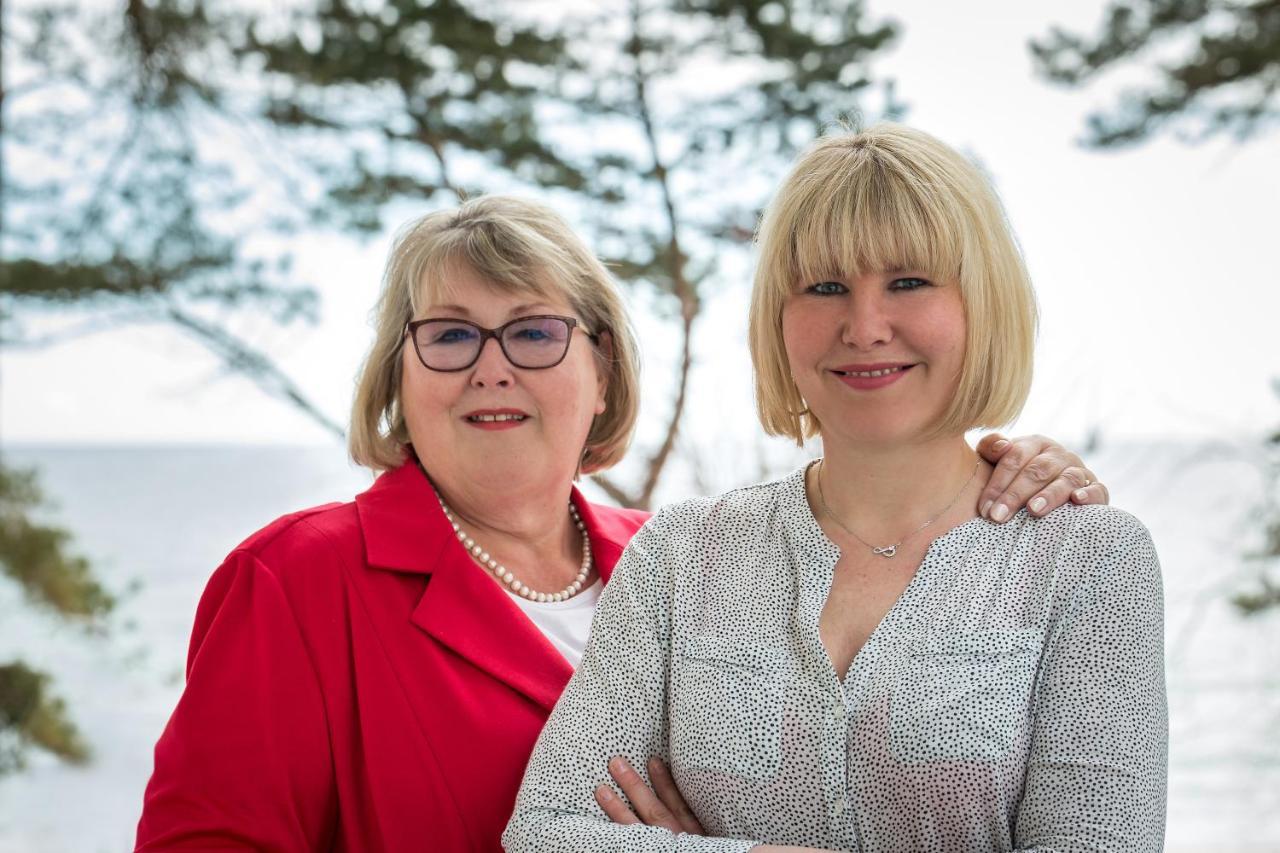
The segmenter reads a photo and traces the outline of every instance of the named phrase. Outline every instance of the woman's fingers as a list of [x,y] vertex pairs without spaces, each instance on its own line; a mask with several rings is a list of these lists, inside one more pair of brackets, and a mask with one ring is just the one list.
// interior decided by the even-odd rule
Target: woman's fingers
[[657,757],[651,757],[646,765],[656,794],[674,816],[684,832],[697,835],[705,834],[701,825],[685,801],[665,763]]
[[990,453],[983,456],[996,465],[979,499],[979,510],[982,515],[996,522],[1002,522],[1008,519],[1051,482],[1066,465],[1065,461],[1046,454],[1047,449],[1059,447],[1040,436],[1014,438],[1005,445],[992,444]]
[[1037,516],[1046,515],[1061,506],[1069,502],[1084,503],[1105,503],[1105,500],[1090,500],[1091,497],[1101,497],[1105,495],[1105,487],[1098,483],[1094,474],[1086,468],[1075,466],[1069,466],[1062,471],[1055,480],[1030,499],[1027,505],[1029,512]]
[[979,440],[975,450],[990,463],[995,464],[1008,449],[1010,445],[1009,440],[1000,433],[990,433]]
[[647,825],[664,827],[674,832],[684,831],[672,812],[657,796],[641,776],[624,757],[619,756],[610,761],[608,767],[610,774],[630,802],[634,815]]
[[[1107,502],[1106,488],[1094,489],[1096,479],[1078,456],[1050,439],[1040,436],[1014,438],[1003,445],[1001,436],[989,436],[979,443],[978,451],[996,466],[979,499],[979,513],[996,522],[1006,521],[1025,505],[1033,515],[1044,515],[1071,499],[1081,503]],[[1083,488],[1081,499],[1076,499],[1072,493]]]
[[631,824],[640,823],[639,819],[616,793],[608,785],[600,785],[595,790],[595,799],[610,820],[619,824]]
[[1095,504],[1109,504],[1109,491],[1104,483],[1094,482],[1086,487],[1073,490],[1071,494],[1071,502],[1082,505]]

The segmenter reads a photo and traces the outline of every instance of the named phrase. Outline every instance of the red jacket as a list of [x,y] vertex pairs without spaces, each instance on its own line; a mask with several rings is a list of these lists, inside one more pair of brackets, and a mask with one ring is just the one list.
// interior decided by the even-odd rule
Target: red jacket
[[[571,674],[571,667],[493,580],[470,559],[454,536],[420,470],[411,463],[384,474],[352,503],[332,504],[283,517],[242,543],[212,576],[196,612],[184,692],[156,747],[154,772],[146,791],[136,849],[400,851],[496,851],[536,737]],[[647,517],[642,513],[595,506],[573,494],[589,533],[596,566],[606,581],[625,544]]]

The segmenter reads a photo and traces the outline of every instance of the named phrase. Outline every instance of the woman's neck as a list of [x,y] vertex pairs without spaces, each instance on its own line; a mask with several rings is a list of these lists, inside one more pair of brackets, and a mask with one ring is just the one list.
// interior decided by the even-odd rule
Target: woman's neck
[[555,486],[511,481],[500,485],[470,482],[451,485],[437,481],[434,485],[462,528],[487,551],[512,567],[550,567],[565,561],[573,562],[580,558],[581,544],[568,510],[572,485],[566,480]]
[[976,514],[976,500],[983,482],[975,474],[982,463],[960,434],[907,445],[860,446],[824,439],[824,459],[815,473],[824,503],[840,521],[871,541],[893,541],[926,522],[955,514],[955,521],[965,520]]

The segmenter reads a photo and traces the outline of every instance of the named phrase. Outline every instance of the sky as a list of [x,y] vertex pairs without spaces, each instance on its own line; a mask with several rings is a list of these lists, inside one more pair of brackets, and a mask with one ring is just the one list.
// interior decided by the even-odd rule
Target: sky
[[[1042,309],[1035,388],[1014,432],[1042,432],[1076,444],[1096,430],[1106,437],[1198,437],[1259,432],[1280,423],[1280,403],[1270,384],[1280,373],[1280,276],[1272,254],[1280,234],[1280,132],[1239,146],[1226,139],[1188,146],[1167,135],[1122,153],[1087,150],[1077,144],[1089,109],[1111,104],[1122,81],[1107,76],[1085,91],[1062,90],[1034,78],[1026,43],[1053,24],[1090,31],[1100,18],[1101,2],[1026,3],[1009,0],[962,4],[870,2],[871,16],[890,15],[904,27],[898,44],[872,66],[880,76],[896,79],[898,97],[909,105],[906,121],[977,157],[993,176],[1028,260]],[[7,443],[323,443],[333,439],[304,416],[223,371],[209,354],[174,330],[153,326],[123,328],[44,348],[0,353],[0,439]],[[371,338],[369,319],[391,234],[387,233],[365,242],[322,236],[296,238],[298,274],[315,285],[323,298],[319,324],[281,328],[251,318],[242,331],[266,348],[333,419],[346,420],[356,369]],[[723,290],[710,299],[699,330],[687,434],[705,440],[758,441],[745,339],[748,278]],[[669,400],[673,337],[633,303],[645,350],[645,401],[640,443],[655,431]]]

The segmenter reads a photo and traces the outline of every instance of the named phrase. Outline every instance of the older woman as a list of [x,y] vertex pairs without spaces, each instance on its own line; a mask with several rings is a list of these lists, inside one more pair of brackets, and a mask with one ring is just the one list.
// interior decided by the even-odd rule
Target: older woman
[[[351,452],[356,461],[384,474],[353,502],[308,509],[277,520],[239,545],[211,578],[196,614],[184,692],[160,740],[137,837],[140,850],[178,849],[495,851],[533,742],[582,653],[595,603],[623,548],[646,515],[588,503],[572,486],[578,474],[605,468],[622,457],[637,410],[637,356],[623,307],[607,272],[562,220],[541,205],[489,197],[420,219],[401,234],[391,254],[377,316],[376,338],[359,381],[352,417]],[[1036,457],[1037,439],[1005,450],[1041,474],[1010,484],[1012,470],[992,487],[1013,508],[1039,490],[1055,506],[1087,471],[1058,447]],[[1104,498],[1096,483],[1082,498]]]
[[[764,216],[752,306],[751,342],[761,420],[770,433],[822,439],[823,457],[778,481],[665,508],[632,539],[600,604],[587,652],[537,743],[504,841],[511,853],[559,851],[777,851],[780,844],[857,851],[1160,850],[1163,839],[1167,734],[1160,573],[1148,531],[1132,516],[1110,507],[1065,507],[1039,519],[1024,512],[1002,527],[978,517],[987,465],[964,440],[966,430],[1011,421],[1029,390],[1035,311],[1031,285],[996,196],[974,165],[930,136],[892,124],[822,139],[801,157]],[[651,767],[656,797],[636,770],[653,756],[670,764]],[[606,782],[606,762],[631,807]]]

